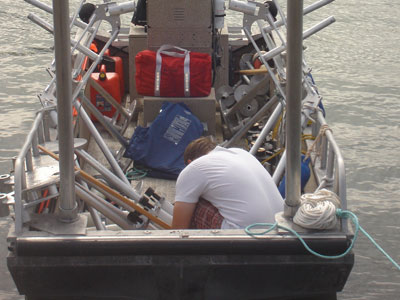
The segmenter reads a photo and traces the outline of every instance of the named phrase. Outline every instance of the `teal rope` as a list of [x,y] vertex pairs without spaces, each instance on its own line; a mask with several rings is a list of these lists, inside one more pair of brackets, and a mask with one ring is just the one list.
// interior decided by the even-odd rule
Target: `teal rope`
[[[355,231],[354,236],[347,250],[341,254],[337,255],[330,256],[321,254],[316,252],[309,247],[301,236],[294,230],[278,224],[277,222],[273,223],[256,223],[248,226],[245,229],[246,234],[253,236],[257,236],[266,234],[271,231],[278,228],[285,230],[291,233],[298,238],[308,252],[318,257],[326,259],[335,259],[342,258],[350,252],[354,246],[356,240],[360,230],[377,248],[377,249],[381,251],[396,268],[400,270],[400,267],[378,244],[359,224],[357,216],[353,213],[345,210],[337,209],[336,213],[339,217],[344,218],[350,218],[353,223],[355,227]],[[270,226],[267,230],[260,232],[252,232],[251,229],[255,227],[259,227],[261,226]]]
[[135,167],[131,168],[125,175],[126,176],[128,180],[138,180],[147,176],[148,172],[148,170],[144,169],[139,169]]
[[360,226],[361,233],[362,231],[366,237],[375,245],[378,250],[382,252],[393,265],[399,270],[400,270],[400,267],[398,263],[394,261],[394,259],[388,255],[374,239]]

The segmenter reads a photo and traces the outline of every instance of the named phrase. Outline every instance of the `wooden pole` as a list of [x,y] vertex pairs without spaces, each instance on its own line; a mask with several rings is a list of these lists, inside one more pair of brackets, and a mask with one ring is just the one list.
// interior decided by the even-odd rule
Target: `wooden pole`
[[255,75],[264,74],[268,73],[268,70],[265,68],[261,68],[257,69],[253,69],[239,70],[235,71],[235,73],[238,73],[244,75]]

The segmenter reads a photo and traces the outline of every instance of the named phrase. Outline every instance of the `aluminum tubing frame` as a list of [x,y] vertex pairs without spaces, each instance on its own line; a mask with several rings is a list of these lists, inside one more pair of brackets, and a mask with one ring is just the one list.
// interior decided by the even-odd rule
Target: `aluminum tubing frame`
[[80,98],[83,102],[86,107],[87,110],[94,115],[97,119],[111,135],[119,141],[122,146],[127,147],[129,143],[111,123],[105,119],[101,113],[91,102],[83,93],[81,93]]
[[[347,210],[346,180],[346,176],[344,160],[338,145],[335,140],[331,131],[327,129],[325,132],[326,138],[329,144],[329,148],[331,149],[332,154],[327,156],[328,161],[326,173],[328,177],[333,178],[334,168],[335,166],[334,159],[336,156],[336,164],[338,176],[338,182],[337,180],[338,188],[338,195],[341,200],[341,205],[342,209]],[[317,119],[322,126],[327,124],[325,120],[321,111],[318,111]]]
[[76,182],[76,192],[79,197],[84,201],[94,208],[99,211],[105,216],[125,230],[134,229],[134,225],[130,223],[127,219],[125,214],[120,210],[111,204],[100,197],[92,193],[83,186]]
[[32,142],[37,136],[37,131],[40,125],[42,127],[42,123],[44,111],[42,110],[38,112],[38,113],[33,123],[32,128],[28,134],[22,147],[15,161],[14,169],[15,185],[14,183],[15,211],[15,230],[17,235],[22,233],[22,226],[23,222],[22,213],[23,208],[22,199],[22,189],[24,188],[26,180],[25,175],[25,170],[24,166],[26,157],[28,153],[32,147]]
[[253,124],[261,119],[265,114],[268,110],[270,108],[278,101],[278,97],[274,96],[250,119],[247,122],[239,131],[235,133],[233,137],[228,141],[222,145],[222,146],[226,148],[230,147],[239,139],[240,139]]
[[[321,0],[310,5],[303,10],[303,15],[307,15],[307,14],[312,12],[324,6],[329,4],[336,0]],[[285,24],[284,23],[283,20],[279,20],[274,23],[276,28],[280,27]],[[268,33],[275,29],[271,26],[268,26],[262,29],[262,30],[267,33]]]
[[[89,212],[92,218],[92,220],[97,230],[106,230],[106,228],[102,222],[99,213],[96,209],[91,206],[87,204]],[[80,179],[78,180],[81,185],[88,190],[89,190],[89,188],[87,184],[84,180]],[[79,162],[76,160],[75,162],[75,166],[78,168],[80,168]]]
[[[73,104],[80,113],[82,119],[95,139],[100,148],[113,169],[118,176],[127,183],[129,183],[126,178],[111,152],[109,150],[105,143],[87,114],[82,107],[80,103],[78,104],[76,100],[81,90],[88,80],[91,74],[103,56],[106,50],[116,38],[119,33],[119,29],[114,30],[114,31],[99,55],[96,55],[96,59],[82,79],[78,84],[73,93],[72,98]],[[26,1],[50,13],[53,13],[53,9],[35,0],[30,0]],[[88,27],[86,23],[83,28],[87,29]],[[55,77],[52,82],[55,81]],[[78,46],[78,51],[80,48]],[[49,90],[49,87],[46,89]]]
[[250,154],[255,155],[258,149],[272,129],[279,117],[282,112],[283,108],[283,106],[282,102],[279,102],[273,113],[272,113],[267,122],[260,133],[259,137],[256,140],[254,145],[253,146],[250,150]]
[[78,156],[82,158],[88,163],[102,175],[104,176],[109,183],[119,191],[137,202],[140,200],[140,196],[133,188],[129,183],[127,184],[111,172],[97,161],[89,154],[85,151],[76,149],[75,152]]

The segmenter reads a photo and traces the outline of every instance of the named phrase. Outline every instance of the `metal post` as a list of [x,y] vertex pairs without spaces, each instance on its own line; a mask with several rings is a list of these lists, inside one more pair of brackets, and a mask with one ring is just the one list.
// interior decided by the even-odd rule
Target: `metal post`
[[72,114],[72,96],[71,63],[70,32],[69,9],[69,1],[61,0],[53,0],[54,41],[55,47],[56,74],[57,82],[57,100],[58,122],[59,150],[60,188],[60,211],[59,220],[65,222],[74,222],[77,218],[77,204],[75,200],[75,187],[73,135]]
[[277,96],[275,96],[269,100],[251,119],[247,121],[245,125],[238,131],[237,131],[231,139],[222,145],[223,147],[228,148],[230,147],[245,134],[254,123],[259,121],[273,105],[275,105],[278,100],[279,100]]
[[122,193],[126,195],[137,202],[139,202],[140,198],[141,198],[138,192],[134,190],[130,184],[123,181],[102,165],[98,162],[89,154],[83,150],[78,150],[78,148],[75,152],[79,157],[84,159],[87,163],[95,169],[102,175],[103,175],[108,182],[113,187]]
[[252,147],[249,152],[250,154],[255,155],[260,147],[263,143],[265,140],[267,136],[271,131],[275,125],[281,114],[283,107],[282,103],[280,101],[266,123],[255,142],[255,143]]
[[76,182],[76,191],[79,197],[84,201],[90,206],[101,212],[108,218],[119,226],[123,229],[127,230],[134,229],[134,224],[130,223],[127,219],[126,215],[119,209],[97,195],[92,193],[83,186]]
[[286,142],[287,165],[286,172],[286,197],[285,202],[284,215],[288,217],[292,217],[296,211],[300,201],[301,191],[301,173],[300,156],[301,146],[300,142],[301,128],[302,72],[302,55],[303,47],[302,43],[303,39],[302,35],[303,25],[303,0],[288,0],[287,5],[287,91],[286,95],[287,99],[286,108],[287,112],[286,119],[286,131],[287,129]]

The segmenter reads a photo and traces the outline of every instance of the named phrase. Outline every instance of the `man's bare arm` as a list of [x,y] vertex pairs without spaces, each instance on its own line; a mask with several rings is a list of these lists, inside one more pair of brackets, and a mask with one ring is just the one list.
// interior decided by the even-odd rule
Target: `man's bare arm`
[[173,213],[172,228],[177,229],[188,229],[197,203],[175,202],[174,209]]

